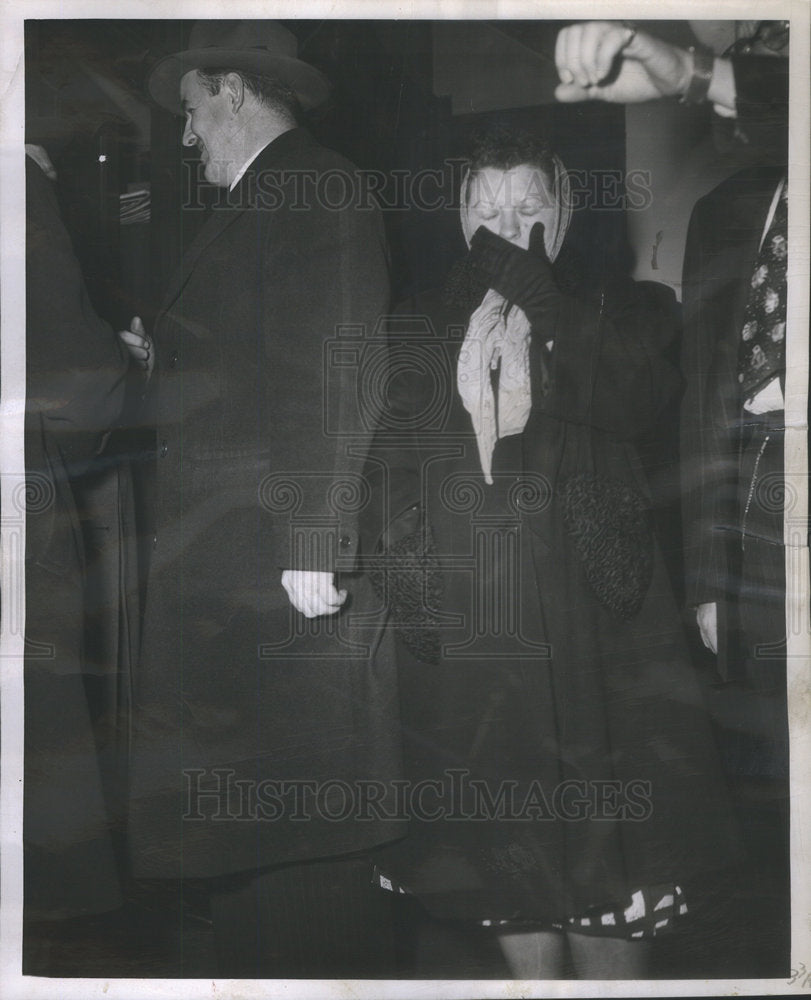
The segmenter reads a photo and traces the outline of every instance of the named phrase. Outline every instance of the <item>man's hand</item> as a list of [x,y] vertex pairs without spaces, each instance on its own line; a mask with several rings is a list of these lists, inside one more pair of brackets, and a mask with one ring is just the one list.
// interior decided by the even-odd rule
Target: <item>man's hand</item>
[[310,571],[286,570],[282,573],[281,582],[293,606],[307,618],[336,614],[348,596],[346,590],[339,591],[334,587],[334,573]]
[[119,336],[133,359],[147,374],[147,378],[151,376],[154,366],[154,351],[152,341],[146,333],[141,319],[136,316],[131,322],[130,330],[119,331]]
[[706,648],[710,649],[713,653],[717,654],[718,647],[717,636],[717,604],[713,602],[699,605],[696,610],[696,614],[697,622],[702,640]]
[[691,79],[693,68],[691,53],[617,22],[592,21],[568,26],[559,32],[556,43],[555,60],[561,82],[556,89],[555,96],[560,102],[571,102],[595,99],[619,103],[634,103],[685,93]]

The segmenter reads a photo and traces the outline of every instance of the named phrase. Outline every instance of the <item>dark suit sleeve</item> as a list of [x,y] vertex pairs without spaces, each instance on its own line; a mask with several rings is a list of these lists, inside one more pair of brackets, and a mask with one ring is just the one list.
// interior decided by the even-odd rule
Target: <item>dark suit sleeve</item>
[[755,155],[765,161],[782,165],[787,162],[789,79],[789,59],[767,56],[734,56],[732,60],[736,91],[737,133]]
[[[286,480],[294,496],[292,509],[272,512],[272,531],[280,568],[326,571],[353,569],[359,550],[358,515],[366,491],[361,479],[381,384],[385,385],[385,344],[377,335],[378,325],[388,306],[388,263],[380,213],[374,206],[357,207],[354,200],[338,208],[323,204],[313,195],[303,210],[291,210],[269,233],[266,247],[265,354],[278,368],[280,379],[267,406],[273,422],[274,475]],[[307,530],[291,532],[293,519]],[[357,176],[346,172],[347,180]]]
[[678,331],[678,313],[675,297],[670,289],[652,282],[634,283],[624,278],[611,283],[598,305],[587,297],[563,296],[554,334],[554,346],[551,359],[552,388],[544,395],[538,387],[539,341],[550,339],[550,331],[533,331],[533,398],[536,406],[545,413],[566,421],[593,426],[623,440],[638,440],[651,431],[660,413],[681,392],[682,380],[677,370],[666,354]]
[[708,229],[718,225],[710,200],[704,198],[696,206],[690,221],[685,251],[683,280],[684,334],[682,349],[682,367],[687,384],[681,411],[681,439],[680,446],[686,599],[688,606],[717,601],[724,597],[726,573],[726,549],[723,533],[724,516],[722,510],[724,492],[734,489],[737,466],[733,448],[724,440],[723,421],[719,419],[722,389],[717,380],[717,365],[713,359],[719,348],[717,341],[726,327],[715,305],[706,266],[712,252]]
[[101,444],[104,432],[117,424],[123,405],[129,358],[111,326],[97,316],[91,304],[69,236],[61,219],[52,185],[36,164],[26,157],[27,211],[26,256],[27,414],[38,414],[45,431],[52,437],[72,474],[78,473],[92,458]]

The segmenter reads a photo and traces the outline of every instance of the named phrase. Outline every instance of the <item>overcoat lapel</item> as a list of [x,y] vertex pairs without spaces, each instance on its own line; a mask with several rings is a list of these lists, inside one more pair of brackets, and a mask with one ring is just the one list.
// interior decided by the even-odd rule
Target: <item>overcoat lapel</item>
[[167,311],[180,294],[192,273],[197,262],[208,246],[215,240],[247,210],[256,207],[256,178],[262,172],[284,164],[286,158],[299,147],[313,143],[308,133],[300,127],[286,131],[260,152],[234,190],[228,194],[228,201],[226,205],[212,209],[211,215],[184,254],[180,264],[168,288],[161,307],[163,312]]
[[215,209],[185,252],[183,257],[164,298],[161,311],[167,312],[183,290],[204,250],[244,213],[247,207],[228,206],[227,208]]

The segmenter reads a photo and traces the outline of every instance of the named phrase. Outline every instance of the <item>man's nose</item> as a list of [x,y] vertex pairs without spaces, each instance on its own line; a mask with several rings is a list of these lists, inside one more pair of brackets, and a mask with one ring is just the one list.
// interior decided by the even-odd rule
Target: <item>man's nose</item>
[[184,128],[182,139],[182,144],[187,147],[191,147],[196,145],[196,138],[191,129],[190,123],[186,121]]
[[504,209],[501,213],[500,220],[499,235],[503,238],[508,240],[513,239],[519,234],[519,228],[515,209]]

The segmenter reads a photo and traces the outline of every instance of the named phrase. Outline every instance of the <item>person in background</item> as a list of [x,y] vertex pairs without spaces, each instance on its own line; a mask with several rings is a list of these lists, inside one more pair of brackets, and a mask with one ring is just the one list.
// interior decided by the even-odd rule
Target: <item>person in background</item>
[[788,239],[788,21],[735,22],[737,39],[719,56],[700,46],[687,51],[618,22],[591,22],[568,27],[557,36],[556,61],[561,82],[555,94],[562,101],[592,99],[630,103],[675,95],[688,103],[711,102],[718,125],[728,125],[749,166],[727,179],[695,204],[684,253],[682,367],[688,383],[681,411],[681,463],[686,591],[704,645],[716,656],[718,685],[711,704],[720,726],[720,744],[747,835],[751,865],[736,915],[755,907],[767,917],[755,933],[748,921],[738,929],[745,961],[754,961],[758,974],[780,975],[788,968],[789,884],[785,572],[784,507],[784,452]]
[[[130,360],[111,327],[94,310],[55,196],[56,171],[46,146],[55,151],[70,139],[72,123],[56,119],[34,119],[27,124],[26,167],[26,376],[25,448],[26,477],[25,772],[24,819],[25,898],[24,971],[30,974],[54,975],[50,947],[70,925],[70,919],[118,910],[123,901],[113,832],[121,817],[115,812],[124,795],[119,783],[127,762],[102,760],[103,729],[113,728],[116,747],[126,746],[126,713],[101,720],[88,691],[91,681],[124,691],[130,686],[130,661],[116,661],[115,653],[103,662],[91,662],[87,604],[87,552],[81,517],[80,480],[101,456],[110,430],[121,423]],[[110,608],[136,628],[136,609],[117,592],[106,595]]]
[[[358,978],[385,970],[390,948],[386,905],[373,890],[364,852],[399,834],[402,824],[376,814],[356,819],[357,804],[342,796],[358,782],[389,779],[399,774],[394,677],[369,652],[386,648],[387,636],[353,627],[353,614],[374,603],[368,581],[354,572],[358,553],[357,511],[363,502],[362,462],[369,431],[359,412],[358,360],[388,302],[387,254],[379,210],[345,194],[361,182],[352,163],[317,144],[296,122],[302,110],[322,103],[330,90],[321,72],[298,59],[295,37],[275,21],[203,21],[193,27],[188,48],[155,64],[147,85],[157,104],[184,118],[182,145],[199,150],[206,181],[222,189],[222,197],[183,258],[151,335],[137,319],[121,338],[150,375],[157,417],[156,530],[148,580],[141,662],[135,698],[129,845],[136,875],[203,887],[210,901],[220,976]],[[322,192],[321,177],[332,177],[339,187]]]

